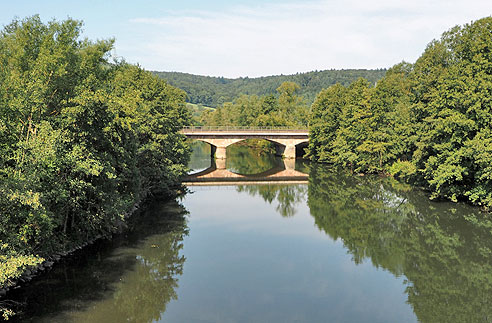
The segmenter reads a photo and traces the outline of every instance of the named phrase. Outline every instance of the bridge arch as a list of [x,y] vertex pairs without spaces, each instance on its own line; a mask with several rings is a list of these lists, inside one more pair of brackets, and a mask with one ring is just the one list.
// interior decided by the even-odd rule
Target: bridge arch
[[227,147],[231,145],[247,139],[248,138],[193,138],[196,140],[208,143],[211,146],[212,150],[211,148],[212,157],[215,153],[215,157],[219,159],[225,159],[226,157],[226,151]]
[[296,148],[298,145],[304,144],[308,144],[308,139],[301,139],[281,138],[264,138],[267,140],[275,144],[276,144],[277,150],[277,154],[285,157],[286,158],[295,158],[297,157]]
[[307,181],[309,175],[300,171],[295,170],[295,159],[283,159],[281,164],[271,169],[258,174],[248,175],[239,174],[232,172],[225,168],[225,160],[213,159],[210,167],[197,173],[188,175],[184,180],[185,185],[216,185],[239,184],[247,184],[274,183],[279,182],[283,183],[288,182],[302,182]]

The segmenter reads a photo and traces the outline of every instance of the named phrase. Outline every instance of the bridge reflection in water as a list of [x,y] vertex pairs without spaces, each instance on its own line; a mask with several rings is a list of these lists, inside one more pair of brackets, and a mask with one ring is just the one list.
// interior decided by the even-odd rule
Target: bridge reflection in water
[[240,185],[277,184],[307,184],[309,175],[305,173],[295,170],[295,159],[281,159],[278,165],[264,172],[252,175],[246,175],[234,173],[226,168],[226,159],[216,159],[212,158],[210,167],[202,171],[189,175],[184,179],[183,183],[188,186],[201,186],[224,185]]

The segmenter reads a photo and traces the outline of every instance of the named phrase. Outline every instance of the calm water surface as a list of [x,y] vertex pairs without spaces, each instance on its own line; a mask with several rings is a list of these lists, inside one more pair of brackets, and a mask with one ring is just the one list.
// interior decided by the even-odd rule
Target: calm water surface
[[[296,169],[310,174],[309,184],[239,185],[194,187],[180,202],[155,202],[132,231],[109,242],[102,242],[54,267],[52,271],[14,294],[15,300],[25,304],[19,320],[39,322],[399,322],[492,322],[492,218],[466,205],[431,202],[423,193],[389,179],[373,177],[358,177],[323,166],[297,162]],[[258,164],[258,174],[283,162],[272,156],[259,156],[255,150],[233,146],[228,151],[227,167],[233,172],[251,174]],[[201,171],[210,165],[209,151],[202,147],[196,149],[191,168]]]

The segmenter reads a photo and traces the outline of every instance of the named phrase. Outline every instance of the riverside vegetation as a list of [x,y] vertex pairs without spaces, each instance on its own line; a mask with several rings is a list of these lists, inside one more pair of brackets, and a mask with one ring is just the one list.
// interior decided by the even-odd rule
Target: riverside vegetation
[[[11,298],[27,302],[18,309],[20,321],[50,322],[153,322],[157,321],[190,322],[206,317],[216,321],[238,321],[247,316],[250,321],[289,322],[328,322],[340,320],[355,322],[484,322],[492,315],[492,285],[492,216],[466,204],[430,201],[424,191],[385,176],[353,176],[348,169],[341,170],[304,160],[297,160],[295,169],[310,175],[307,184],[234,185],[223,187],[191,188],[196,194],[188,194],[178,202],[157,200],[138,217],[132,230],[109,241],[101,241],[74,256],[62,261],[34,284],[12,291]],[[227,160],[229,169],[241,174],[255,173],[280,166],[284,163],[270,155],[257,156],[257,150],[232,144]],[[210,148],[205,144],[193,150],[191,166],[199,170],[210,162]],[[265,305],[265,299],[258,294],[281,300]]]
[[[7,288],[30,266],[35,266],[54,254],[63,253],[98,237],[110,235],[123,225],[126,216],[149,194],[173,196],[187,165],[189,153],[185,138],[177,132],[189,122],[190,115],[185,105],[185,93],[137,66],[111,60],[110,52],[113,47],[113,40],[92,41],[81,38],[81,22],[69,19],[61,22],[42,23],[37,15],[23,20],[15,20],[0,32],[0,290]],[[6,319],[11,313],[5,303],[0,303],[0,309]]]
[[433,198],[447,198],[453,201],[465,200],[488,209],[492,206],[492,18],[488,17],[463,26],[457,26],[444,33],[441,38],[430,43],[415,64],[401,63],[391,68],[375,87],[371,87],[367,81],[360,79],[347,87],[336,85],[321,92],[312,107],[309,154],[313,160],[332,163],[351,168],[354,172],[390,173],[396,177],[430,190]]

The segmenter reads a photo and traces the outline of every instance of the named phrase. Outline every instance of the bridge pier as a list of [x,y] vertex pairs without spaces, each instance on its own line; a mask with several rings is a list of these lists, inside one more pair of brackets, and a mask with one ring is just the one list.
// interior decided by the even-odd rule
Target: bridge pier
[[226,151],[227,147],[217,146],[210,144],[211,148],[211,158],[222,159],[226,160]]
[[216,169],[226,169],[226,160],[225,158],[223,159],[212,159],[212,166],[215,162],[215,164]]
[[187,185],[219,185],[242,184],[255,184],[266,183],[271,184],[272,182],[285,183],[290,181],[297,182],[303,182],[308,180],[308,174],[295,170],[295,159],[283,159],[282,164],[264,172],[252,175],[243,175],[234,173],[226,169],[226,160],[213,158],[211,161],[211,166],[207,169],[195,174],[189,176],[185,181]]
[[238,142],[243,140],[245,139],[229,138],[195,138],[197,139],[208,143],[211,147],[211,156],[216,158],[217,159],[226,159],[226,148],[230,145]]
[[283,157],[287,159],[294,159],[297,157],[296,154],[296,146],[302,143],[306,142],[306,139],[288,138],[267,138],[267,140],[271,141],[277,145],[276,150],[276,154]]
[[216,147],[215,154],[215,158],[218,159],[226,159],[226,147]]
[[284,152],[283,154],[284,158],[291,159],[295,159],[296,157],[296,146],[294,145],[287,145],[285,148]]
[[285,159],[283,160],[285,169],[288,170],[295,170],[295,167],[296,161],[297,160],[289,158],[291,159]]
[[295,159],[296,157],[296,146],[291,144],[285,145],[276,141],[275,140],[276,148],[276,155],[288,159]]

